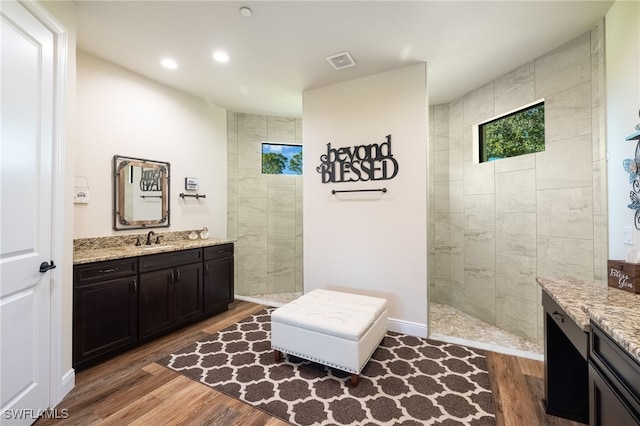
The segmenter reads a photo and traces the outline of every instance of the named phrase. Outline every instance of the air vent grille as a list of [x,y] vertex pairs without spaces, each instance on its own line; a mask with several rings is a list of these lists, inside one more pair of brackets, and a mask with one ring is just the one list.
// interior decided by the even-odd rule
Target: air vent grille
[[348,52],[343,52],[328,57],[326,58],[328,62],[332,65],[334,69],[339,70],[351,67],[356,66],[356,62],[354,60]]

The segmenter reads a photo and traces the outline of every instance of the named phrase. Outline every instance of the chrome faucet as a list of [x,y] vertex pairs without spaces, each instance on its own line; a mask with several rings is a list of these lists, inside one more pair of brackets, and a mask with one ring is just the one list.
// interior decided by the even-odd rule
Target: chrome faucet
[[152,244],[151,239],[155,234],[155,232],[153,231],[149,231],[148,235],[147,233],[146,245],[150,245]]

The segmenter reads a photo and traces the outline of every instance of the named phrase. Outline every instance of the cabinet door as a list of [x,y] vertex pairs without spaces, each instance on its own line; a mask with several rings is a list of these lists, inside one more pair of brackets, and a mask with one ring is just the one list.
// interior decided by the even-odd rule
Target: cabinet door
[[227,305],[234,300],[234,261],[233,256],[204,261],[204,315],[213,314],[227,310]]
[[175,307],[176,311],[175,322],[176,325],[184,323],[200,318],[203,311],[203,296],[202,263],[196,263],[194,264],[186,265],[175,268],[175,283],[174,287],[175,293]]
[[137,311],[138,297],[136,276],[98,282],[74,288],[73,335],[73,364],[75,368],[81,368],[90,360],[113,352],[137,341]]
[[594,365],[590,361],[589,365],[590,397],[590,425],[597,426],[635,426],[640,424],[640,418],[628,404],[604,377]]
[[139,335],[140,339],[162,332],[172,327],[174,322],[174,310],[175,308],[173,286],[175,277],[173,268],[140,274],[139,291]]

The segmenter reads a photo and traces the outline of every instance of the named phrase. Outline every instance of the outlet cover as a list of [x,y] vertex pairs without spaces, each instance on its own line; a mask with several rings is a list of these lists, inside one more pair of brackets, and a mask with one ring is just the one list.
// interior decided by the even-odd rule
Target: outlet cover
[[623,240],[624,244],[630,245],[634,245],[633,238],[633,231],[632,227],[626,225],[623,229]]
[[74,204],[88,204],[89,202],[89,188],[87,187],[75,187],[74,196]]

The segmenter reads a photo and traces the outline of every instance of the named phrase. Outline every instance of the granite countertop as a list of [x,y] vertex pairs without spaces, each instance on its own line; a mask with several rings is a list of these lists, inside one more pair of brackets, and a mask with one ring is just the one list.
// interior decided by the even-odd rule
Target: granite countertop
[[539,284],[546,292],[584,332],[590,331],[590,319],[599,326],[616,342],[640,362],[640,295],[610,287],[605,283],[591,282],[541,277],[537,279]]
[[[197,239],[193,240],[188,238],[190,231],[181,231],[177,232],[156,232],[152,240],[155,242],[156,237],[160,236],[160,244],[145,245],[147,233],[141,234],[130,234],[122,236],[116,236],[74,239],[73,265],[102,261],[170,252],[233,243],[233,240],[222,238]],[[142,246],[135,246],[137,237],[141,240]]]

